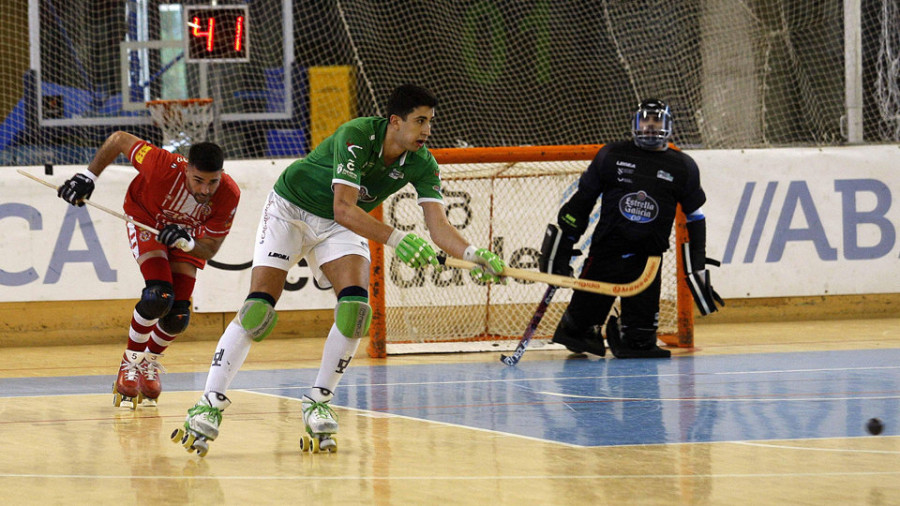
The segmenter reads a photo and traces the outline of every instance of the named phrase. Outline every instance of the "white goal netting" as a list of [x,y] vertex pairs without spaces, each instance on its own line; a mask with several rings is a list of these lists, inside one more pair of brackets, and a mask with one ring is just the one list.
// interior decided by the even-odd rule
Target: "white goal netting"
[[[386,350],[387,354],[430,352],[508,350],[514,348],[530,321],[547,286],[511,278],[506,285],[477,284],[465,270],[451,269],[439,273],[409,268],[392,255],[387,255],[382,284],[386,299]],[[547,223],[555,222],[558,209],[576,190],[578,177],[589,164],[589,160],[500,163],[444,164],[442,170],[448,219],[470,241],[482,248],[488,245],[513,268],[537,269],[541,239]],[[390,197],[384,204],[384,221],[401,230],[428,237],[414,192],[410,191]],[[679,333],[675,247],[664,257],[660,315],[660,333],[675,336]],[[545,347],[573,293],[571,289],[559,289],[534,335],[533,348]],[[590,245],[591,226],[577,246],[586,252]],[[584,255],[572,262],[576,275],[581,271]],[[599,203],[591,215],[592,225],[599,217]],[[680,329],[690,334],[693,329]]]
[[[209,136],[224,145],[227,158],[293,158],[307,153],[323,120],[381,113],[391,88],[409,81],[431,88],[441,100],[431,147],[590,144],[621,139],[626,132],[629,116],[639,99],[652,95],[668,100],[675,114],[675,142],[684,147],[728,148],[841,144],[845,107],[843,2],[816,0],[711,0],[628,2],[585,2],[454,0],[420,2],[349,0],[218,1],[216,6],[246,6],[246,61],[198,62],[185,58],[183,40],[206,36],[185,31],[184,4],[145,0],[125,2],[12,0],[5,3],[0,40],[0,165],[86,163],[109,133],[120,128],[161,143],[161,135],[144,108],[132,107],[150,100],[213,98],[215,118]],[[875,0],[861,5],[863,126],[865,142],[899,141],[897,74],[898,0]]]

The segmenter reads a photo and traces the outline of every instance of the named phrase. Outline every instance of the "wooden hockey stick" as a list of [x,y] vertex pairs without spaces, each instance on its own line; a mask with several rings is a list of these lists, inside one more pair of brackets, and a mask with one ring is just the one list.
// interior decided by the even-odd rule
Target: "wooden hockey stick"
[[[649,256],[644,270],[638,278],[632,282],[620,284],[564,276],[508,267],[503,270],[502,275],[512,278],[549,284],[557,287],[570,288],[577,290],[615,296],[629,297],[642,292],[652,283],[655,278],[662,258],[658,256]],[[471,269],[479,264],[451,257],[439,257],[440,262],[449,267]]]
[[[159,236],[159,231],[151,226],[138,222],[127,216],[102,205],[87,199],[83,202],[100,210],[117,217],[125,221],[154,234]],[[57,186],[47,181],[23,171],[23,170],[17,168],[17,172],[39,183],[54,189],[58,190]]]
[[523,355],[542,319],[558,287],[552,285],[548,285],[542,300],[538,306],[530,322],[514,352],[511,356],[501,354],[500,361],[509,366],[515,366]]

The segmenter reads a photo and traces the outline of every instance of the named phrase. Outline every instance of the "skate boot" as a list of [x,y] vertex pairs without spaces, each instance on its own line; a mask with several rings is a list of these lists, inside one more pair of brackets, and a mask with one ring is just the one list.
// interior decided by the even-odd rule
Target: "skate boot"
[[316,401],[308,395],[304,395],[302,402],[303,419],[306,431],[301,437],[301,451],[308,451],[312,453],[327,452],[333,453],[337,451],[337,439],[335,435],[338,429],[337,416],[329,404],[332,396],[328,395],[326,400]]
[[181,444],[189,453],[195,451],[200,457],[204,457],[208,452],[208,441],[214,441],[219,433],[219,427],[222,421],[222,413],[232,402],[224,395],[217,392],[208,392],[189,410],[183,427],[178,428],[171,434],[171,440],[176,443]]
[[118,407],[123,406],[128,407],[134,410],[141,401],[141,397],[139,389],[139,380],[141,368],[141,362],[144,357],[144,352],[125,350],[123,356],[117,378],[113,385],[113,406]]
[[552,338],[552,343],[562,344],[571,352],[576,354],[589,353],[602,357],[605,356],[606,349],[603,343],[603,339],[595,327],[584,329],[578,328],[572,318],[567,311],[562,317],[556,329]]
[[161,388],[160,375],[166,372],[165,368],[157,361],[164,355],[149,352],[145,352],[145,356],[141,366],[139,380],[139,386],[143,406],[156,406],[158,398],[161,392]]
[[622,329],[616,318],[611,317],[606,327],[606,338],[612,352],[615,357],[620,359],[643,358],[671,358],[671,352],[657,346],[656,341],[655,331],[635,331],[634,333],[639,335],[644,338],[640,344],[636,344],[630,341],[626,342],[623,338],[623,334]]

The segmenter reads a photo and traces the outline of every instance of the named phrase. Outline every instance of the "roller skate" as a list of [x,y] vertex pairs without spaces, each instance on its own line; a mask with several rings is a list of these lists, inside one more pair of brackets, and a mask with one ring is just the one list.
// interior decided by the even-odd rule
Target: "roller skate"
[[142,405],[155,407],[157,404],[157,400],[161,392],[160,374],[166,372],[165,368],[157,360],[164,355],[149,352],[145,352],[145,356],[140,368],[139,383],[139,387],[142,400]]
[[214,441],[219,433],[218,429],[222,421],[222,412],[232,403],[225,395],[217,392],[207,392],[188,412],[184,426],[174,430],[171,436],[172,441],[182,445],[189,453],[195,451],[200,457],[204,457],[208,452],[208,441]]
[[144,352],[140,352],[131,350],[125,350],[123,356],[117,378],[113,385],[112,391],[114,396],[112,404],[116,407],[125,406],[134,410],[141,401],[141,396],[139,388],[139,379],[141,371],[141,362],[144,357]]
[[337,416],[329,404],[331,395],[325,401],[316,401],[306,394],[302,400],[302,412],[306,433],[302,435],[300,443],[301,451],[308,451],[312,453],[327,452],[333,453],[337,451],[337,439],[335,435],[338,429]]

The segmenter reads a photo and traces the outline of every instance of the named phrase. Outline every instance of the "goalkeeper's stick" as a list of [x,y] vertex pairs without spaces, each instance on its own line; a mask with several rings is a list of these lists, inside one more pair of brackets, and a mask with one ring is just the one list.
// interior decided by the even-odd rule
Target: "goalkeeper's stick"
[[[619,284],[564,276],[508,267],[504,268],[501,276],[530,281],[549,284],[557,287],[570,288],[577,290],[608,295],[628,297],[633,296],[645,290],[654,281],[662,258],[658,256],[649,256],[644,270],[638,278],[632,282]],[[451,257],[441,257],[438,261],[449,267],[469,269],[481,265],[475,263]]]
[[[102,211],[117,217],[125,221],[154,234],[159,236],[159,231],[151,226],[138,222],[127,216],[90,200],[85,199],[83,202]],[[17,168],[17,172],[37,182],[54,189],[58,190],[57,186],[47,181],[23,171],[23,170]]]
[[500,361],[509,366],[515,366],[523,355],[542,319],[557,289],[555,285],[548,285],[542,300],[538,306],[530,322],[514,352],[511,356],[501,354]]

